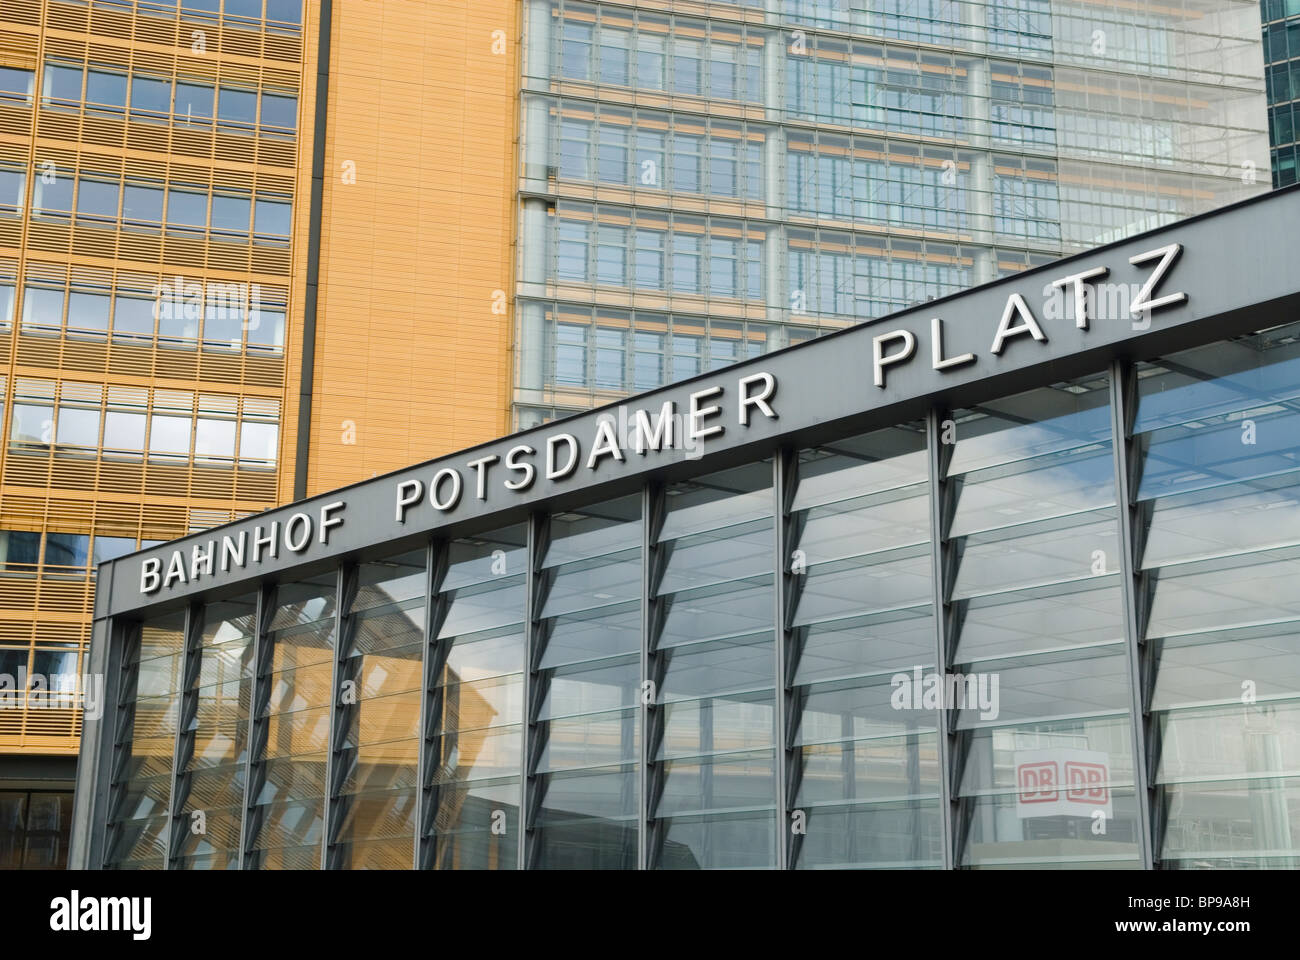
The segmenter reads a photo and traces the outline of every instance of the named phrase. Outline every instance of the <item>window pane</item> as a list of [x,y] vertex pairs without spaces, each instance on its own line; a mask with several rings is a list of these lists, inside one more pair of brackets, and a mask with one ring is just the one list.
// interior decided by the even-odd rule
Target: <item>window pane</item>
[[115,333],[136,334],[149,338],[153,337],[155,326],[154,315],[155,301],[146,299],[119,295],[114,298],[113,328]]
[[160,224],[163,219],[164,193],[162,187],[145,186],[127,184],[124,190],[123,209],[124,220]]
[[[61,533],[46,533],[45,564],[60,566],[86,566],[89,559],[89,535]],[[72,659],[71,667],[75,668],[75,654],[64,654]]]
[[135,114],[160,115],[165,116],[171,112],[171,84],[169,80],[137,75],[132,77],[131,88],[131,111]]
[[86,100],[87,104],[120,108],[125,108],[127,96],[127,76],[122,73],[91,69],[88,73],[87,81]]
[[117,558],[133,552],[137,549],[135,538],[100,536],[94,537],[93,548],[93,562],[96,564]]
[[14,317],[14,308],[16,297],[15,287],[11,284],[0,284],[0,329],[6,329],[12,324]]
[[49,101],[79,104],[82,97],[82,68],[50,64],[46,64],[44,72],[44,95]]
[[73,197],[74,179],[72,173],[68,171],[47,172],[43,167],[41,171],[35,178],[34,205],[38,213],[61,213],[73,210]]
[[291,204],[285,202],[257,199],[255,206],[255,231],[258,237],[288,237],[291,229]]
[[94,294],[74,292],[69,295],[67,325],[69,329],[108,331],[111,300],[107,294]]
[[18,443],[49,444],[53,438],[53,410],[50,406],[21,403],[15,403],[12,412],[10,440]]
[[246,197],[233,197],[214,194],[212,200],[212,230],[216,232],[227,233],[243,237],[247,237],[251,212],[251,199]]
[[201,120],[208,120],[212,119],[215,90],[211,85],[178,81],[176,85],[175,100],[175,115],[178,121],[186,119]]
[[82,177],[79,181],[77,201],[77,217],[95,220],[116,221],[118,212],[119,184],[115,181],[106,181],[89,179]]
[[227,87],[220,87],[218,99],[218,115],[221,123],[242,126],[252,126],[256,119],[257,96],[255,92]]
[[177,454],[184,455],[189,453],[192,420],[188,417],[179,417],[154,414],[151,418],[149,449],[151,453]]
[[202,229],[207,224],[207,194],[168,188],[167,225],[171,227],[194,228]]
[[36,330],[43,329],[59,330],[62,323],[64,303],[64,290],[43,288],[27,286],[24,291],[23,328]]
[[135,452],[143,450],[145,438],[145,414],[109,411],[105,414],[103,447],[105,451],[112,450]]
[[93,448],[98,446],[100,413],[98,409],[90,409],[78,407],[61,406],[59,410],[56,440],[58,444]]
[[197,422],[195,438],[195,455],[199,457],[233,458],[235,447],[235,420],[219,420],[199,418]]
[[274,463],[277,458],[278,424],[243,421],[240,430],[240,460],[245,461]]
[[291,130],[296,127],[297,111],[297,98],[291,95],[263,92],[261,98],[261,126]]
[[[38,531],[0,531],[0,568],[6,569],[17,566],[34,566],[39,563],[42,534]],[[25,652],[21,662],[26,663]]]
[[274,347],[283,346],[284,338],[285,315],[283,309],[262,308],[251,311],[248,325],[247,336],[248,343]]
[[265,16],[267,20],[278,21],[295,24],[301,24],[301,0],[267,0]]
[[0,213],[21,213],[24,205],[26,181],[26,176],[23,171],[4,169],[0,169]]
[[10,97],[29,101],[33,90],[33,72],[25,69],[8,67],[0,67],[0,97]]

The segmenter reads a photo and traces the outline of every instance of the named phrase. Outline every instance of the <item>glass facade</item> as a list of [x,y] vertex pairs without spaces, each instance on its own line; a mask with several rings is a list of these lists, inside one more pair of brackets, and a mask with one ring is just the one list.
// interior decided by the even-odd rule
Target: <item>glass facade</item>
[[1292,588],[1300,561],[1300,428],[1300,324],[1292,323],[1137,362],[1115,359],[1088,374],[808,445],[782,445],[723,466],[704,458],[685,476],[646,479],[634,493],[532,512],[527,520],[463,535],[454,526],[420,547],[261,587],[251,594],[112,623],[122,656],[112,740],[105,862],[109,867],[419,869],[1222,868],[1296,866],[1300,853],[1295,757],[1300,739],[1299,605]]
[[[1068,2],[868,3],[863,0],[741,0],[698,4],[688,15],[632,2],[526,0],[524,21],[513,418],[521,428],[891,312],[1200,212],[1267,189],[1268,136],[1255,0],[1173,8],[1150,3],[1100,6]],[[1274,99],[1285,84],[1285,63],[1269,76]]]
[[1276,188],[1297,182],[1300,173],[1297,165],[1300,160],[1300,3],[1295,0],[1260,0],[1263,29],[1263,41],[1269,111],[1269,128],[1272,162],[1272,183]]

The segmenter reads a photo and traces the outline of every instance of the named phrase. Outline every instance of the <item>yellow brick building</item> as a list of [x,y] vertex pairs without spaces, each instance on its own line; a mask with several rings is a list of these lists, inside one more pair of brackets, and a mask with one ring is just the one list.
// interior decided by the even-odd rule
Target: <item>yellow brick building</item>
[[4,0],[0,5],[0,375],[5,443],[0,446],[0,676],[0,789],[0,868],[60,865],[81,723],[74,699],[89,638],[95,564],[100,560],[495,437],[506,430],[510,379],[512,194],[518,92],[517,3],[512,0],[434,3],[417,0]]

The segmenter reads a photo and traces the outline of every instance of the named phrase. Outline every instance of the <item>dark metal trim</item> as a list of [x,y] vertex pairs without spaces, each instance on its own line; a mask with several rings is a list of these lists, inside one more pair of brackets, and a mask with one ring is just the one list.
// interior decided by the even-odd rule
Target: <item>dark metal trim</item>
[[321,236],[322,231],[324,168],[327,142],[329,74],[333,0],[321,0],[317,52],[317,65],[309,230],[303,311],[302,344],[293,495],[295,500],[304,499],[307,489],[315,358]]

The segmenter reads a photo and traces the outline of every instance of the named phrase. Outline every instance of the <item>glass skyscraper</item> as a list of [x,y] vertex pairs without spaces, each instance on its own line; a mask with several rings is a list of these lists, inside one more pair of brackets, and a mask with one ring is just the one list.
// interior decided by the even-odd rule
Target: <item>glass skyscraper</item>
[[670,11],[671,4],[527,0],[524,5],[516,360],[513,405],[517,427],[756,355],[1267,190],[1269,164],[1257,5],[1250,0],[1155,4],[931,0],[781,0],[691,4],[691,13]]

